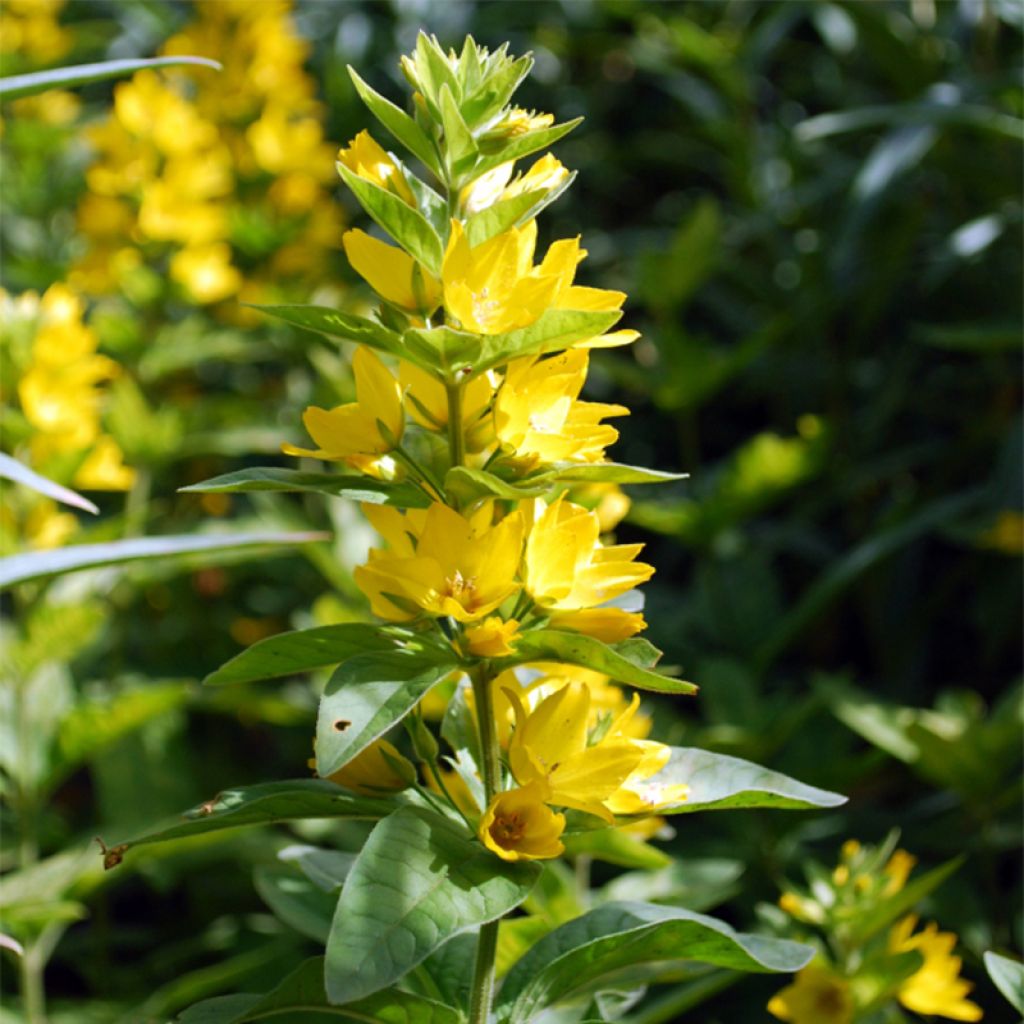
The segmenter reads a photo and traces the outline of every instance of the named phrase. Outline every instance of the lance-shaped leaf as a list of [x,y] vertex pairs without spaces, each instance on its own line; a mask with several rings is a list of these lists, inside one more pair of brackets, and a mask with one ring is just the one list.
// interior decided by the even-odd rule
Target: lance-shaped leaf
[[28,487],[59,502],[87,511],[93,514],[99,514],[99,509],[95,504],[72,490],[37,473],[7,454],[0,452],[0,478],[8,479]]
[[679,814],[699,811],[762,807],[789,809],[833,808],[846,802],[845,796],[802,783],[782,774],[741,759],[696,748],[673,747],[669,763],[647,782],[651,787],[684,783],[689,786],[688,798],[684,803],[666,808],[658,808],[658,814]]
[[398,356],[405,356],[400,335],[375,321],[316,305],[251,305],[252,308],[292,324],[329,337],[354,342]]
[[568,188],[576,174],[574,173],[558,186],[549,190],[536,190],[497,202],[469,217],[465,223],[464,232],[470,246],[475,248],[491,238],[534,217],[546,206]]
[[440,274],[443,251],[441,239],[424,216],[396,195],[358,176],[343,164],[338,163],[337,167],[344,180],[370,217],[410,254],[436,276]]
[[307,472],[278,467],[252,467],[211,478],[179,489],[183,493],[312,492],[321,493],[373,504],[389,504],[404,508],[429,506],[429,500],[420,489],[410,483],[385,481],[358,475]]
[[628,642],[615,648],[586,635],[564,631],[545,629],[525,632],[516,640],[515,655],[501,662],[502,667],[536,661],[556,661],[586,667],[610,676],[616,680],[642,689],[673,694],[694,694],[698,688],[695,684],[676,679],[653,671],[649,668],[651,652],[658,653],[649,643]]
[[441,166],[436,150],[428,137],[415,120],[397,106],[369,86],[357,73],[352,66],[348,66],[348,72],[360,97],[371,112],[390,132],[431,170],[439,178],[443,177]]
[[527,1024],[543,1008],[591,990],[596,981],[620,968],[651,961],[695,961],[748,972],[794,972],[804,966],[814,954],[812,948],[798,943],[736,932],[724,922],[686,910],[652,904],[624,902],[607,904],[568,923],[542,938],[510,971],[502,987],[496,1006],[497,1019],[504,1024]]
[[406,330],[402,337],[403,344],[409,356],[441,377],[452,377],[457,373],[473,366],[480,360],[481,340],[479,336],[445,326],[435,328]]
[[538,353],[545,353],[564,349],[577,342],[603,334],[621,318],[621,312],[611,311],[604,312],[551,309],[545,312],[533,323],[526,327],[502,334],[484,336],[480,338],[481,351],[478,359],[469,366],[474,376],[517,357]]
[[343,623],[334,625],[282,633],[260,640],[204,679],[206,685],[222,685],[281,677],[333,666],[357,655],[376,650],[384,651],[395,648],[399,641],[412,635],[399,627],[377,626],[366,623]]
[[547,493],[550,484],[546,481],[539,485],[533,485],[510,483],[484,470],[455,465],[445,476],[444,487],[446,494],[466,505],[480,498],[495,497],[516,501],[541,496]]
[[465,97],[461,106],[462,113],[467,123],[474,128],[482,122],[497,114],[509,101],[513,92],[529,73],[534,63],[532,57],[526,55],[508,63],[501,70],[487,76]]
[[24,553],[0,559],[0,587],[69,572],[146,559],[176,557],[205,552],[215,552],[244,548],[263,548],[294,545],[329,539],[329,535],[321,533],[267,533],[168,536],[126,540],[100,544],[76,545],[64,548]]
[[210,68],[219,71],[223,69],[221,64],[209,58],[190,56],[171,56],[143,59],[125,59],[56,68],[48,70],[0,78],[0,100],[11,100],[33,95],[54,89],[74,88],[97,81],[128,76],[138,71],[149,68],[188,65]]
[[457,664],[453,654],[396,650],[361,654],[342,664],[327,684],[319,706],[316,747],[318,775],[327,777],[342,767],[405,716],[428,690],[451,673]]
[[508,863],[492,855],[468,833],[463,825],[423,809],[404,808],[376,825],[346,880],[327,941],[326,990],[332,1003],[351,1003],[392,984],[452,937],[503,916],[526,898],[541,869],[531,862]]
[[444,147],[451,174],[457,178],[472,168],[478,155],[478,148],[472,133],[463,119],[449,85],[443,84],[439,96],[439,105],[445,137]]
[[986,951],[983,955],[984,965],[993,983],[1019,1014],[1024,1014],[1024,964],[991,951]]
[[461,1024],[462,1016],[452,1008],[418,995],[397,989],[389,989],[341,1007],[331,1005],[327,999],[324,982],[324,957],[317,957],[306,961],[282,980],[279,985],[266,995],[245,994],[209,999],[193,1006],[177,1018],[177,1024],[246,1024],[251,1021],[276,1020],[329,1020],[344,1024]]
[[497,144],[495,151],[481,158],[474,169],[476,176],[481,175],[507,161],[520,159],[553,144],[580,124],[584,118],[578,118],[571,121],[518,135],[506,142]]
[[562,482],[578,482],[582,483],[601,482],[611,482],[621,484],[641,484],[674,482],[688,478],[689,474],[669,472],[614,463],[584,463],[557,466],[542,474],[545,478]]
[[184,813],[185,821],[157,831],[125,841],[105,850],[105,867],[116,867],[129,849],[226,829],[295,820],[321,818],[378,819],[390,814],[397,805],[395,801],[354,795],[328,781],[320,779],[297,779],[224,790],[211,800]]

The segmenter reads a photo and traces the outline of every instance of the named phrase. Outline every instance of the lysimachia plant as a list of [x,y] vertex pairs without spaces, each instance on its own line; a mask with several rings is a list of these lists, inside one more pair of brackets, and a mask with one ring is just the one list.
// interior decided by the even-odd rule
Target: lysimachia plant
[[[637,559],[642,545],[608,542],[621,484],[655,483],[675,476],[613,463],[605,455],[618,433],[604,421],[628,409],[580,400],[592,349],[632,343],[637,333],[616,328],[625,294],[574,283],[584,253],[578,239],[557,240],[536,260],[537,216],[574,178],[546,149],[576,126],[512,105],[512,94],[530,71],[531,59],[483,49],[470,38],[456,54],[423,35],[401,66],[414,92],[410,115],[351,73],[359,96],[430,177],[430,182],[364,131],[339,153],[338,172],[389,241],[355,228],[343,237],[348,260],[380,298],[372,320],[317,306],[262,307],[272,316],[350,343],[357,401],[331,409],[310,407],[303,420],[315,447],[284,446],[287,454],[334,463],[333,472],[272,468],[243,470],[189,488],[199,492],[312,491],[359,500],[383,540],[355,574],[378,622],[322,626],[263,639],[207,678],[210,685],[232,685],[337,666],[320,699],[314,762],[317,776],[226,791],[188,814],[184,823],[107,849],[107,866],[118,864],[133,846],[242,825],[321,818],[375,821],[358,854],[302,845],[282,852],[282,868],[257,879],[262,895],[283,919],[327,947],[266,993],[218,997],[187,1010],[181,1021],[236,1022],[325,1011],[340,1019],[525,1024],[561,1008],[573,1020],[611,1020],[630,1003],[621,993],[667,977],[686,960],[740,971],[793,972],[806,965],[814,950],[792,941],[738,933],[721,921],[671,905],[613,900],[579,890],[590,858],[642,869],[668,860],[645,842],[668,816],[713,809],[834,807],[844,799],[741,760],[649,740],[651,722],[621,685],[684,699],[697,687],[655,667],[660,653],[638,635],[645,627],[638,588],[655,570]],[[565,877],[564,858],[576,859],[576,882]]]

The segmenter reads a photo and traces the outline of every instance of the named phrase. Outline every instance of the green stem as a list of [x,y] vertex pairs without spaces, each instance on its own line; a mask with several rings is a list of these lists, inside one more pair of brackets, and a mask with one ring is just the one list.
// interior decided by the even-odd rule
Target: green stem
[[25,949],[20,963],[22,1008],[27,1024],[45,1024],[45,998],[43,980],[43,964],[40,960],[37,949],[34,945]]
[[499,921],[495,920],[482,926],[479,935],[471,990],[472,996],[470,1010],[469,1024],[487,1024],[494,987],[494,965],[496,957]]
[[[412,456],[409,452],[398,444],[393,450],[395,457],[418,479],[414,481],[427,496],[433,500],[444,501],[444,493],[440,484],[427,469]],[[426,484],[430,491],[426,490],[421,484]]]
[[461,382],[446,383],[448,406],[448,428],[450,461],[453,467],[463,465],[465,460],[465,443],[463,431],[463,392],[464,386]]

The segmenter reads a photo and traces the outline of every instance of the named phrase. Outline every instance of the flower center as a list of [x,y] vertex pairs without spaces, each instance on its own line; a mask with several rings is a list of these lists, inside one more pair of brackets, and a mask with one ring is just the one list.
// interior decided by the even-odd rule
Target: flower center
[[465,578],[460,571],[456,570],[453,575],[445,579],[446,595],[458,600],[464,607],[468,607],[475,597],[477,579],[476,576]]
[[502,845],[508,845],[519,841],[522,837],[525,830],[525,823],[519,814],[509,814],[496,817],[490,831],[495,840]]

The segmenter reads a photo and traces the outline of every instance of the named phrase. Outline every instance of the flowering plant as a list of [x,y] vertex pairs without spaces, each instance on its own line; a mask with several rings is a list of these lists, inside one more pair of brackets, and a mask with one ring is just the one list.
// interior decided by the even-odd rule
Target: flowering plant
[[663,856],[645,843],[670,815],[743,807],[832,808],[844,799],[736,758],[650,740],[651,720],[621,686],[677,697],[693,695],[697,687],[656,668],[660,652],[638,635],[645,627],[638,588],[655,570],[638,559],[642,545],[616,543],[608,537],[624,507],[618,485],[655,483],[675,476],[608,461],[606,451],[618,434],[605,420],[629,413],[626,407],[580,400],[592,350],[634,342],[637,332],[617,328],[625,294],[575,283],[585,253],[578,239],[557,240],[539,255],[536,217],[575,176],[548,154],[516,174],[516,162],[540,153],[576,126],[512,105],[513,92],[530,71],[531,59],[483,49],[470,37],[456,54],[423,34],[401,67],[413,90],[412,116],[351,74],[368,109],[432,176],[432,184],[364,131],[339,153],[338,171],[364,210],[395,244],[355,228],[342,238],[346,255],[380,300],[375,319],[317,306],[264,306],[266,314],[355,345],[355,402],[333,408],[309,407],[303,419],[314,448],[285,444],[285,453],[339,464],[335,472],[257,467],[189,487],[196,492],[315,491],[359,500],[382,540],[355,573],[378,623],[344,623],[278,635],[255,644],[206,679],[210,685],[236,684],[336,666],[319,703],[314,764],[318,777],[229,790],[191,812],[183,824],[109,848],[105,860],[113,867],[132,847],[190,834],[273,821],[330,818],[375,822],[357,857],[304,845],[287,862],[314,909],[308,932],[326,941],[325,956],[308,961],[266,994],[223,997],[187,1010],[181,1021],[249,1021],[277,1013],[337,1006],[352,1019],[526,1023],[557,1004],[572,1004],[594,1020],[621,970],[644,965],[637,977],[659,981],[667,962],[693,961],[745,971],[792,972],[806,965],[814,950],[800,943],[743,934],[710,917],[661,904],[567,895],[562,857],[647,867]]

